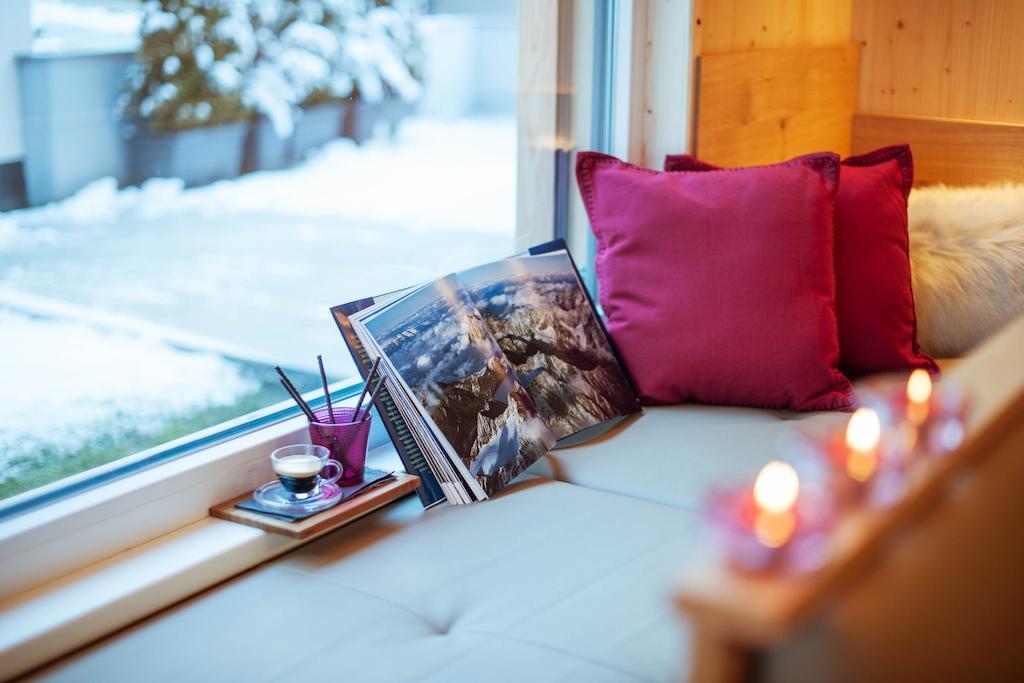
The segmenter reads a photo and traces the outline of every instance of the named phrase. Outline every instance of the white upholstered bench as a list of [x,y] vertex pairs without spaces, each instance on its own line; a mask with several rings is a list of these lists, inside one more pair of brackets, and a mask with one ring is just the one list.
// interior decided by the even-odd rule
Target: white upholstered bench
[[[652,409],[594,443],[552,453],[494,500],[471,506],[425,510],[411,497],[110,637],[35,674],[40,680],[71,681],[293,680],[298,681],[677,681],[687,678],[691,668],[689,627],[672,600],[681,574],[707,547],[699,510],[709,485],[727,478],[749,476],[774,455],[777,438],[795,426],[842,424],[845,414],[793,414],[750,409],[683,406]],[[1024,340],[1024,321],[1018,321],[994,340],[1001,356],[968,366],[988,372],[1003,361],[1007,366],[994,406],[982,401],[986,420],[1024,393],[1021,349],[1012,340]],[[784,679],[805,656],[814,657],[814,639],[804,634],[802,647],[782,643],[763,670]],[[989,379],[980,376],[973,392],[983,391]],[[970,385],[974,374],[961,373],[957,379]],[[984,418],[971,429],[986,429]],[[978,353],[992,353],[991,343]]]

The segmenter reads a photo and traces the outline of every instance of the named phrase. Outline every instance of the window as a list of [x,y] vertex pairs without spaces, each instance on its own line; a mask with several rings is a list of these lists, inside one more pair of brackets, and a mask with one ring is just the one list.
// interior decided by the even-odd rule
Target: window
[[412,0],[203,0],[6,0],[0,8],[0,340],[0,511],[73,474],[155,447],[167,456],[188,451],[188,436],[233,419],[237,431],[253,411],[279,417],[284,397],[273,366],[281,364],[302,391],[319,388],[314,356],[322,352],[332,381],[355,380],[353,367],[327,309],[332,305],[390,290],[514,252],[516,208],[516,1]]

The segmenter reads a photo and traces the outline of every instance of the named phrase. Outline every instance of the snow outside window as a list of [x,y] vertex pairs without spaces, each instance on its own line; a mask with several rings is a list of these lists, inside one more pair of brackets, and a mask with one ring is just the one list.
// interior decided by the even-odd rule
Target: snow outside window
[[[0,501],[285,400],[272,367],[280,363],[304,392],[318,386],[315,355],[322,352],[332,381],[356,375],[328,309],[332,305],[391,290],[512,253],[514,247],[516,30],[514,0],[486,2],[487,14],[473,14],[472,3],[421,3],[413,1],[285,0],[12,0],[31,4],[30,24],[0,30],[31,33],[28,59],[0,61],[0,100],[21,100],[19,135],[0,155]],[[52,101],[32,96],[36,88],[60,87]]]

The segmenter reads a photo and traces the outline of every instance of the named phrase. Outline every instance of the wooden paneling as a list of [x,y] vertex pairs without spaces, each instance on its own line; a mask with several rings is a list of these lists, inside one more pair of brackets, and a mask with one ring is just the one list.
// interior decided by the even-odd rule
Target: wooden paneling
[[857,113],[854,118],[852,150],[855,154],[869,151],[888,144],[910,143],[914,157],[915,185],[941,182],[952,184],[979,184],[1009,180],[1024,181],[1024,124],[989,122],[909,116],[867,114]]
[[857,97],[858,48],[849,42],[839,46],[814,48],[784,48],[700,56],[697,67],[695,153],[707,162],[727,166],[773,163],[800,154],[827,150],[849,154],[852,117]]
[[853,0],[852,37],[863,45],[859,111],[871,113],[890,113],[1014,122],[1024,120],[1024,48],[1024,2],[1015,0]]
[[826,46],[848,43],[851,33],[851,0],[694,0],[694,25],[695,55],[703,55],[764,48]]
[[688,149],[690,137],[690,85],[692,62],[690,42],[686,39],[686,28],[690,22],[690,5],[686,2],[635,2],[633,6],[634,39],[632,49],[634,66],[630,86],[630,126],[628,159],[633,162],[654,168],[660,168],[665,155],[679,153]]

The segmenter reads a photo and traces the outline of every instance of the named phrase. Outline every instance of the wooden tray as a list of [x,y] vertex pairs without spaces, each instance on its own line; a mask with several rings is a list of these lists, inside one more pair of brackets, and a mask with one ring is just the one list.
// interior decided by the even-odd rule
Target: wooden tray
[[402,497],[419,486],[420,480],[418,476],[396,472],[394,480],[376,487],[334,507],[302,520],[292,522],[234,507],[235,504],[250,497],[252,492],[210,508],[210,514],[214,517],[246,525],[291,537],[305,539],[347,524]]

